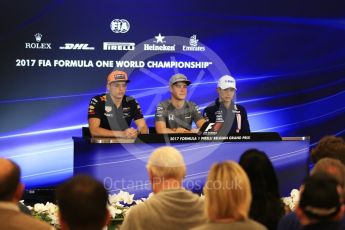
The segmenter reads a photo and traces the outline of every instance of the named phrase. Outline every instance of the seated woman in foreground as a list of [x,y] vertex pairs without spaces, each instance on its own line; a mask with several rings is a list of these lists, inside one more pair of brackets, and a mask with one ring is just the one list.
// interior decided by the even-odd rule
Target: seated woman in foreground
[[192,229],[194,230],[221,229],[236,229],[243,230],[247,229],[258,230],[265,230],[266,228],[256,221],[249,219],[248,215],[252,198],[250,184],[249,180],[246,174],[239,164],[233,161],[224,161],[226,162],[217,163],[212,166],[210,171],[204,188],[205,198],[205,211],[208,223]]

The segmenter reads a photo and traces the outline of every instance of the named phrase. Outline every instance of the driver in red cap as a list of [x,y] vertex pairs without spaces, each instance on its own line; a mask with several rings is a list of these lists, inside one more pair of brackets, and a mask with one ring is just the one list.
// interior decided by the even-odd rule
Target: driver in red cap
[[[92,136],[115,137],[135,138],[139,133],[144,134],[148,134],[148,128],[144,119],[142,111],[137,101],[132,97],[125,95],[128,81],[129,83],[127,72],[116,70],[111,72],[108,76],[106,85],[108,93],[93,97],[90,102],[88,112],[88,120],[90,132]],[[136,123],[137,129],[130,127],[132,120]]]

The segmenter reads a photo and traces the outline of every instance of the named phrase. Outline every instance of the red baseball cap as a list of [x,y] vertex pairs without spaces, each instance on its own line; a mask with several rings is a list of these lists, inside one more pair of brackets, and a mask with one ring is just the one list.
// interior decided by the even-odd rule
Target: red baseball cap
[[118,70],[114,70],[116,71],[112,71],[108,76],[107,79],[107,83],[109,84],[113,82],[125,82],[127,83],[131,81],[128,80],[128,76],[126,72]]

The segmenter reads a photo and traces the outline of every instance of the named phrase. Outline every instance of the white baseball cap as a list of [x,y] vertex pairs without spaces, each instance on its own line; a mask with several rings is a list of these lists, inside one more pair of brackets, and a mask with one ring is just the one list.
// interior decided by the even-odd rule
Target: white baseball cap
[[236,86],[236,82],[234,78],[232,76],[228,75],[225,75],[221,77],[218,81],[217,87],[221,88],[222,89],[232,88],[236,90],[237,90]]

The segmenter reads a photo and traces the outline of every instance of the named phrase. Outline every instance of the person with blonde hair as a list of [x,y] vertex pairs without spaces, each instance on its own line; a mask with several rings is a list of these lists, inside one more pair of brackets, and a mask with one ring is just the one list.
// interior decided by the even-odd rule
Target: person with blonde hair
[[192,229],[194,230],[223,229],[234,229],[243,230],[247,229],[258,230],[265,230],[266,228],[262,224],[250,219],[248,215],[252,199],[250,182],[245,172],[238,163],[231,161],[224,161],[226,162],[217,163],[212,166],[209,172],[206,184],[204,188],[205,198],[205,211],[208,221],[208,223]]
[[151,154],[146,166],[154,195],[146,201],[131,208],[120,229],[148,229],[152,230],[159,229],[169,230],[182,229],[188,229],[203,224],[206,220],[203,211],[203,201],[198,195],[186,190],[181,186],[186,173],[186,167],[183,157],[179,151],[175,148],[166,146],[158,148]]

